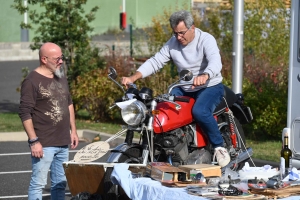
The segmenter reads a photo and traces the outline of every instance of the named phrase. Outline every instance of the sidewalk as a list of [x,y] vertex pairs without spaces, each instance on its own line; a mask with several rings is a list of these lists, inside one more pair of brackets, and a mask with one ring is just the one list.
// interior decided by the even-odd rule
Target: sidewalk
[[[87,142],[87,144],[92,142],[94,138],[98,135],[100,135],[101,139],[101,141],[105,141],[106,140],[112,136],[112,134],[108,134],[106,133],[89,130],[77,130],[77,135],[78,133],[79,140]],[[10,142],[23,141],[27,141],[28,139],[27,135],[24,130],[21,132],[0,132],[0,142]],[[123,143],[125,139],[125,137],[119,137],[109,142],[110,146],[113,147],[117,146],[119,144]],[[138,139],[136,139],[136,142],[138,142]]]

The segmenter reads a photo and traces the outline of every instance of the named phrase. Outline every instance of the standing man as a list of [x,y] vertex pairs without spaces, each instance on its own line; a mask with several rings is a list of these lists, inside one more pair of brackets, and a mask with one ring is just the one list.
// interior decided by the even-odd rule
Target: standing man
[[61,200],[65,199],[66,178],[63,167],[63,162],[68,161],[69,157],[68,144],[73,149],[77,147],[78,143],[78,137],[75,122],[75,116],[72,101],[69,90],[67,79],[65,78],[61,68],[63,61],[63,55],[61,49],[58,45],[49,42],[42,45],[39,51],[39,59],[40,65],[26,77],[22,83],[21,90],[21,96],[19,110],[19,115],[22,121],[25,130],[28,136],[28,141],[31,152],[32,166],[32,174],[28,192],[28,200],[42,200],[42,190],[47,183],[47,176],[50,168],[51,188],[51,199],[56,200]]
[[172,14],[169,19],[170,25],[173,30],[173,35],[161,49],[154,56],[147,60],[144,64],[140,66],[136,73],[129,77],[122,77],[122,82],[127,88],[127,84],[132,83],[140,78],[144,78],[156,72],[164,66],[168,61],[172,60],[177,67],[178,73],[185,69],[192,71],[194,77],[191,82],[192,86],[186,86],[174,88],[171,93],[176,96],[188,96],[192,97],[196,100],[192,110],[193,117],[207,135],[212,146],[215,149],[214,158],[216,157],[218,164],[222,167],[226,166],[230,161],[230,157],[227,151],[223,146],[223,140],[216,121],[213,116],[213,112],[217,105],[221,102],[224,92],[221,71],[222,67],[221,58],[215,38],[210,34],[202,31],[194,26],[194,21],[190,12],[184,11],[179,11]]

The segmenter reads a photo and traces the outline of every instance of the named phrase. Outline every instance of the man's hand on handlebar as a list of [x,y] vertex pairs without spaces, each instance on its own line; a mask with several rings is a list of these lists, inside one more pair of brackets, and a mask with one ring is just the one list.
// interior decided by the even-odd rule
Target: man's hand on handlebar
[[128,88],[128,86],[134,82],[132,79],[132,77],[122,77],[122,83],[126,88],[127,90]]
[[205,85],[208,79],[209,79],[209,75],[207,74],[202,74],[194,78],[192,89],[193,89],[197,86]]
[[122,83],[126,88],[127,90],[128,88],[128,86],[132,84],[137,80],[141,78],[142,78],[142,74],[138,71],[136,73],[129,77],[122,77]]

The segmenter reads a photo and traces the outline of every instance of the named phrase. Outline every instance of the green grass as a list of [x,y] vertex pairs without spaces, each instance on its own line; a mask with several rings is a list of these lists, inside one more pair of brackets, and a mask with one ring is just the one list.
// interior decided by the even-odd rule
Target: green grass
[[[246,139],[246,143],[248,147],[252,147],[253,151],[253,158],[259,159],[276,162],[280,162],[281,141],[275,141],[271,140],[263,141],[258,141]],[[122,129],[120,124],[112,123],[97,123],[86,120],[81,120],[77,119],[76,122],[77,129],[87,129],[112,134],[117,132]],[[23,127],[20,119],[16,113],[0,113],[0,132],[6,132],[23,131]]]
[[24,131],[23,126],[19,117],[18,114],[12,113],[0,113],[0,132],[11,132]]
[[[14,113],[0,113],[0,132],[15,132],[24,131],[23,126],[19,117],[18,114]],[[103,132],[111,134],[115,133],[121,129],[121,125],[117,124],[109,123],[98,123],[92,122],[88,120],[76,120],[76,125],[77,129],[87,129],[95,131]]]
[[253,150],[253,158],[264,160],[272,161],[280,163],[280,156],[282,145],[281,141],[267,140],[269,141],[258,141],[247,139],[246,138],[246,142],[247,146],[252,148]]

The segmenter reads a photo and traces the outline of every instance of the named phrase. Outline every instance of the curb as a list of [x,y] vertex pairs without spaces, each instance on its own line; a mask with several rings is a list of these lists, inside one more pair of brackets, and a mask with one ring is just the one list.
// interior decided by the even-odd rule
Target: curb
[[[115,134],[109,134],[101,132],[91,130],[87,130],[83,129],[85,130],[77,130],[77,133],[80,141],[84,141],[88,143],[91,143],[95,137],[99,135],[101,141],[105,141],[109,138],[113,136]],[[0,132],[0,142],[12,142],[27,141],[28,139],[27,135],[25,131],[21,131],[23,132]],[[125,137],[124,136],[120,136],[110,141],[109,144],[111,147],[115,147],[120,144],[124,143],[125,139]],[[133,139],[136,143],[137,142],[140,140],[135,138]]]
[[[23,132],[1,132],[0,135],[0,142],[4,142],[21,141],[27,141],[28,139],[27,135],[25,131],[21,131]],[[113,135],[105,133],[89,130],[77,130],[77,133],[80,140],[84,140],[88,142],[92,142],[94,138],[98,135],[103,136],[108,138],[112,136]]]

